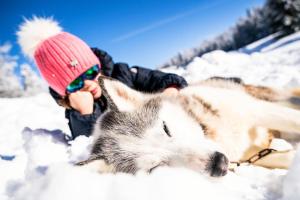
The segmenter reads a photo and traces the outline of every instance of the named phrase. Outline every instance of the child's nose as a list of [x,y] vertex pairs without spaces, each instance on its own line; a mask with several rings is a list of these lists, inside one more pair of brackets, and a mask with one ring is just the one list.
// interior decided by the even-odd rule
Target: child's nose
[[94,84],[94,81],[92,80],[84,80],[84,88],[87,88],[93,84]]
[[84,84],[87,85],[92,84],[94,82],[91,80],[86,79],[85,81],[84,79]]

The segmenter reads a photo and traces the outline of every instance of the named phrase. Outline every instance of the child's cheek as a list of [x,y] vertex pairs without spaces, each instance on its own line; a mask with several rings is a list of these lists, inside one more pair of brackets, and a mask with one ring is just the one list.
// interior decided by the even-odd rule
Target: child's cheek
[[102,94],[100,86],[98,85],[94,93],[93,94],[94,99],[96,99],[100,98],[101,94]]

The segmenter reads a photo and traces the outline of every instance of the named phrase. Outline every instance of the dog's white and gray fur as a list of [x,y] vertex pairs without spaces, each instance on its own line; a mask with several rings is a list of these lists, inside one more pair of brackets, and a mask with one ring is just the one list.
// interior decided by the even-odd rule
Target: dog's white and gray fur
[[240,161],[244,159],[249,149],[269,142],[269,132],[267,131],[259,135],[256,129],[263,127],[276,130],[300,133],[300,111],[254,97],[253,91],[242,84],[237,84],[230,81],[214,80],[205,81],[182,89],[177,96],[169,96],[162,94],[144,94],[134,90],[119,82],[102,76],[99,81],[109,108],[98,120],[95,126],[93,134],[95,139],[90,158],[79,165],[94,163],[101,172],[117,172],[136,173],[139,169],[150,172],[158,166],[186,167],[211,176],[222,176],[227,173],[229,161]]

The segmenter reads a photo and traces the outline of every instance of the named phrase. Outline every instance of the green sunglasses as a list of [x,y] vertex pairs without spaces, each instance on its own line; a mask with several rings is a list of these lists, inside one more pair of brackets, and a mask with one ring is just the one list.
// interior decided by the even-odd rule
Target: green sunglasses
[[99,65],[94,65],[78,77],[68,85],[66,89],[67,93],[72,93],[77,91],[83,88],[84,86],[84,80],[94,80],[96,78],[100,71]]

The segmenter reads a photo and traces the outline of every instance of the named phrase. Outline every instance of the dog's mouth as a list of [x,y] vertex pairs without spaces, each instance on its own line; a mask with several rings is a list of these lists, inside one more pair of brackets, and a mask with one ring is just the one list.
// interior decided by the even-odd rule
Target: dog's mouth
[[229,161],[225,155],[219,152],[215,152],[212,156],[210,161],[207,166],[207,171],[209,172],[210,176],[215,177],[219,177],[224,176],[227,174],[228,170]]

